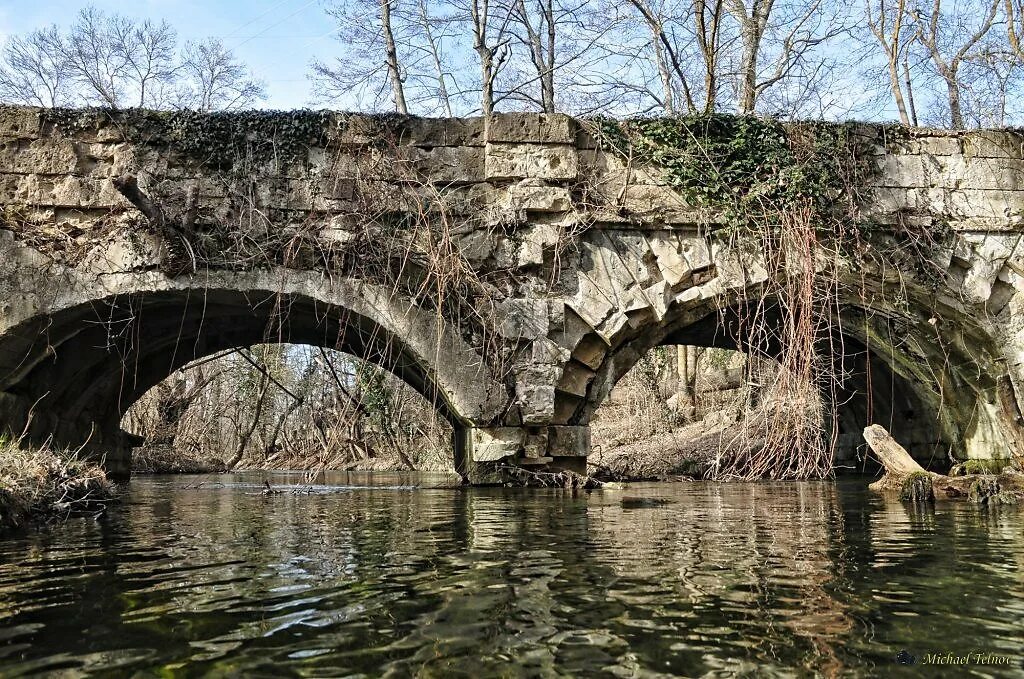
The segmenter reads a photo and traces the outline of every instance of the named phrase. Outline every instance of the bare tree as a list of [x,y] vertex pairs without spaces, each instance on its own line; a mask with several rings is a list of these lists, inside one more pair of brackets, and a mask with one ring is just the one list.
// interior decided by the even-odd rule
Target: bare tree
[[[886,59],[890,90],[897,107],[901,122],[909,126],[918,122],[909,115],[903,92],[904,84],[910,97],[912,96],[908,65],[906,61],[909,43],[914,40],[914,29],[908,25],[910,18],[906,5],[906,0],[865,0],[866,19],[869,29],[881,48]],[[900,60],[904,59],[906,82],[901,84]]]
[[168,22],[135,21],[119,15],[107,15],[91,6],[78,13],[74,23],[65,34],[55,26],[11,39],[0,54],[0,100],[43,106],[59,106],[86,103],[115,108],[128,105],[155,108],[186,106],[206,111],[246,106],[265,96],[262,85],[251,78],[245,66],[218,40],[188,43],[179,54],[176,31]]
[[481,110],[484,115],[489,115],[494,111],[495,97],[495,84],[502,68],[511,56],[511,49],[509,45],[508,29],[512,14],[506,11],[501,18],[492,17],[490,0],[468,0],[468,10],[473,39],[473,49],[478,57],[480,72],[480,102]]
[[186,58],[180,68],[183,90],[179,95],[179,102],[184,105],[202,111],[241,109],[266,96],[263,84],[251,78],[247,68],[217,39],[208,39],[198,43],[186,43],[185,50]]
[[954,6],[953,10],[944,13],[941,0],[932,0],[930,11],[926,13],[920,9],[914,9],[914,16],[917,26],[917,38],[926,50],[934,69],[946,86],[949,123],[954,129],[964,129],[965,125],[961,96],[960,69],[975,48],[985,37],[991,29],[995,21],[999,0],[986,0],[981,8],[972,3],[965,8]]
[[512,6],[512,12],[521,31],[513,32],[528,51],[529,57],[536,72],[541,96],[539,104],[543,112],[555,112],[555,90],[554,79],[556,64],[556,39],[557,35],[555,5],[554,0],[531,0],[529,8],[525,0],[516,0]]
[[328,7],[327,12],[338,25],[337,39],[343,46],[343,53],[330,63],[316,61],[312,62],[312,77],[317,97],[321,100],[331,100],[353,96],[362,98],[368,95],[374,108],[380,107],[383,101],[390,99],[391,107],[401,113],[408,113],[404,83],[406,70],[400,55],[396,34],[395,15],[399,0],[341,0]]
[[439,34],[435,26],[439,24],[443,27],[454,25],[455,18],[450,16],[437,19],[431,15],[427,0],[417,0],[415,20],[421,29],[424,40],[423,50],[428,56],[433,69],[437,84],[436,91],[436,97],[444,114],[450,117],[454,115],[452,103],[447,84],[453,77],[442,55],[441,40],[452,36],[444,27]]
[[131,83],[135,90],[137,106],[159,108],[166,104],[179,68],[176,50],[177,46],[177,33],[166,21],[155,23],[148,21],[137,23],[122,17],[115,17],[108,20],[108,31],[111,51],[124,63],[124,78]]
[[70,74],[83,87],[83,95],[87,101],[115,108],[122,104],[127,86],[127,76],[130,71],[130,65],[126,59],[123,50],[117,45],[111,30],[112,21],[102,12],[91,6],[80,11],[65,43],[64,58]]
[[[739,70],[739,94],[737,106],[740,113],[753,113],[759,92],[758,83],[759,58],[763,39],[775,0],[729,0],[728,8],[733,17],[739,23],[743,49]],[[749,9],[746,2],[750,3]]]
[[969,100],[969,114],[974,125],[980,127],[1002,127],[1006,125],[1012,112],[1010,101],[1018,99],[1015,94],[1024,81],[1024,62],[1016,52],[1006,43],[1000,40],[988,40],[977,48],[967,59],[970,75],[962,83]]
[[56,25],[34,31],[23,37],[13,36],[4,47],[2,54],[3,64],[0,68],[0,99],[7,102],[48,107],[69,105],[74,99],[73,83],[64,56],[65,51],[64,40]]
[[704,67],[704,114],[710,114],[717,109],[718,80],[720,68],[721,37],[724,7],[724,0],[693,0],[693,13],[696,40]]
[[1011,49],[1017,56],[1020,60],[1024,61],[1024,45],[1022,45],[1022,34],[1024,34],[1024,0],[1003,0],[1003,8],[1005,16],[1007,35],[1009,45]]
[[380,18],[385,54],[385,61],[387,69],[388,79],[392,86],[395,108],[399,113],[408,114],[408,108],[404,94],[403,79],[399,64],[397,50],[392,25],[392,17],[391,6],[398,0],[379,0],[380,8]]
[[836,56],[818,49],[849,30],[839,7],[826,0],[726,0],[725,8],[737,23],[741,46],[736,77],[737,109],[740,113],[753,113],[758,107],[759,100],[771,89],[779,87],[792,89],[797,94],[783,98],[784,105],[771,112],[794,114],[802,101],[818,93],[820,78],[831,70]]
[[628,0],[643,18],[652,35],[652,51],[662,83],[662,99],[664,112],[671,113],[676,111],[674,92],[674,82],[678,83],[684,95],[686,110],[691,113],[696,112],[697,108],[692,95],[689,80],[679,48],[666,29],[666,18],[661,7],[657,7],[649,0]]

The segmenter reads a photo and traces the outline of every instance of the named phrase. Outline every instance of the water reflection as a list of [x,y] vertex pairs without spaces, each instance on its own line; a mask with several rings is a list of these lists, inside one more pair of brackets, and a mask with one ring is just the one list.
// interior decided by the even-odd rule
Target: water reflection
[[[201,487],[183,478],[135,481],[126,505],[97,522],[83,521],[0,544],[0,669],[4,673],[124,674],[140,670],[170,675],[561,676],[873,675],[893,669],[894,653],[992,652],[1013,656],[1012,668],[967,667],[978,676],[1023,675],[1020,621],[1024,619],[1024,547],[1019,510],[951,506],[923,512],[869,494],[857,484],[700,484],[654,485],[630,489],[630,495],[664,498],[669,504],[635,509],[620,493],[412,488],[413,477],[374,477],[380,488],[331,487],[353,478],[321,478],[311,492],[261,495],[258,477],[220,477]],[[301,484],[301,478],[282,476],[278,483]]]

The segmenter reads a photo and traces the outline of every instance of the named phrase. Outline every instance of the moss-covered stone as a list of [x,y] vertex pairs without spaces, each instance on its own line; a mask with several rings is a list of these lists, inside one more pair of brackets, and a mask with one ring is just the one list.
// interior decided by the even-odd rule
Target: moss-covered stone
[[968,490],[968,498],[973,502],[980,504],[999,504],[998,498],[1001,492],[1001,488],[999,482],[995,478],[987,477],[982,477],[973,481]]
[[1001,473],[1004,468],[1009,465],[1010,461],[1005,459],[992,459],[988,460],[978,459],[968,459],[951,467],[949,475],[954,477],[970,475],[997,474]]

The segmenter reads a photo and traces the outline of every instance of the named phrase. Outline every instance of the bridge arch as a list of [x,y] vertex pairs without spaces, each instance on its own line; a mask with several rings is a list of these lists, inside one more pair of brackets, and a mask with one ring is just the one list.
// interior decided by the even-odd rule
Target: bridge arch
[[[830,305],[830,330],[817,338],[834,363],[836,411],[830,424],[838,431],[837,454],[845,459],[863,446],[862,428],[875,422],[884,425],[920,462],[941,468],[953,457],[1009,457],[1019,448],[1022,419],[1014,388],[999,349],[1000,331],[991,320],[967,314],[957,298],[935,295],[934,286],[909,277],[896,283],[881,280],[868,281],[847,272],[848,279],[836,283],[841,291]],[[609,300],[623,300],[600,325],[585,320],[586,311],[567,310],[574,333],[555,408],[567,425],[586,426],[619,380],[650,350],[659,346],[680,344],[750,351],[742,329],[751,325],[750,307],[761,305],[760,324],[780,323],[772,314],[771,286],[746,275],[728,253],[712,256],[703,281],[693,286],[693,273],[684,273],[678,294],[667,281],[639,290],[633,282],[624,282],[615,271],[629,269],[628,259],[609,247],[599,244],[600,257],[619,265],[606,265],[590,278]],[[638,261],[659,262],[659,252],[636,248]],[[760,354],[777,359],[783,348],[779,345],[755,348]],[[660,297],[661,285],[670,290],[667,304]]]
[[313,345],[339,350],[373,363],[395,374],[424,396],[456,430],[498,418],[506,396],[486,362],[453,330],[406,300],[364,281],[334,280],[299,272],[223,273],[179,279],[125,276],[118,290],[85,290],[42,308],[0,334],[0,413],[9,430],[24,424],[31,439],[53,438],[59,446],[91,445],[107,456],[108,469],[127,472],[129,438],[119,429],[123,414],[147,391],[187,363],[222,351],[267,342]]

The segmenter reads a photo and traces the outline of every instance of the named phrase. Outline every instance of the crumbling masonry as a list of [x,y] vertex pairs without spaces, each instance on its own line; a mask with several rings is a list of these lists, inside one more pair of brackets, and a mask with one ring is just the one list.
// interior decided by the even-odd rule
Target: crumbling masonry
[[[327,346],[378,362],[424,393],[455,426],[458,465],[470,480],[487,482],[502,463],[583,470],[590,447],[588,421],[617,380],[650,348],[666,344],[737,346],[723,319],[739,300],[756,298],[767,270],[732,239],[715,238],[716,215],[686,205],[655,168],[637,166],[600,148],[584,124],[564,115],[512,114],[445,120],[324,114],[315,140],[298,148],[281,135],[281,154],[254,153],[241,173],[237,159],[203,157],[204,145],[185,150],[146,128],[145,118],[94,111],[61,117],[34,108],[2,108],[0,120],[0,428],[100,453],[115,473],[129,469],[131,440],[119,429],[122,415],[142,394],[182,365],[225,349],[271,340]],[[1024,383],[1024,136],[1010,131],[967,132],[913,131],[887,138],[885,128],[864,125],[857,132],[872,144],[877,171],[864,191],[864,217],[888,228],[933,228],[949,235],[935,258],[942,270],[848,268],[852,296],[841,300],[836,319],[846,360],[838,424],[841,455],[859,445],[862,426],[878,421],[919,459],[1007,456],[1021,445],[1020,393]],[[450,307],[424,294],[425,265],[412,265],[379,277],[337,262],[357,261],[368,236],[380,240],[433,212],[444,216],[455,256],[476,274],[460,303]],[[266,221],[256,231],[294,234],[286,253],[231,260],[196,253],[205,232],[253,229],[253,214]],[[279,148],[261,127],[247,138],[259,148]]]

